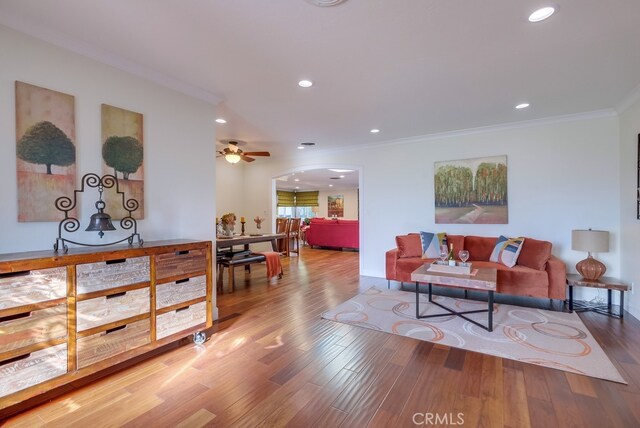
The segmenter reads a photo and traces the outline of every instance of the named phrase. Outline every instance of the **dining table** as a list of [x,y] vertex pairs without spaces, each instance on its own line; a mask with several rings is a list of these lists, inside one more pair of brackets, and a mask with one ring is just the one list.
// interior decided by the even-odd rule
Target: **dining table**
[[217,235],[216,240],[216,250],[220,250],[222,248],[226,248],[243,245],[245,250],[248,250],[250,244],[266,242],[271,242],[273,251],[278,251],[278,247],[277,243],[278,239],[285,239],[287,234],[281,233],[268,233],[266,234],[258,234],[234,235],[230,237]]

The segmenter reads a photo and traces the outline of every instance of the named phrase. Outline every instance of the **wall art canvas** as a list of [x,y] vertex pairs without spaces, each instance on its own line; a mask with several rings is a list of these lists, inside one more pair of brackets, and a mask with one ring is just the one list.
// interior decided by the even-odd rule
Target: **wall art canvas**
[[344,195],[336,195],[334,196],[328,196],[328,217],[334,217],[332,216],[340,217],[344,217]]
[[[16,113],[16,145],[18,222],[36,222],[59,221],[64,218],[64,213],[55,208],[55,200],[62,196],[72,197],[76,180],[75,116],[74,96],[17,81],[15,85]],[[69,215],[77,216],[76,210],[72,210]]]
[[434,167],[435,175],[434,179],[435,193],[435,224],[508,224],[507,161],[505,155],[489,157],[450,161],[436,162]]
[[[144,173],[143,162],[144,158],[143,137],[143,115],[120,108],[102,104],[101,108],[102,126],[102,145],[103,173],[117,176],[120,191],[124,192],[126,199],[135,198],[139,203],[139,209],[132,213],[135,219],[144,219]],[[122,219],[128,215],[123,207],[122,196],[118,195],[113,189],[107,189],[104,194],[106,205],[105,211],[115,219]]]

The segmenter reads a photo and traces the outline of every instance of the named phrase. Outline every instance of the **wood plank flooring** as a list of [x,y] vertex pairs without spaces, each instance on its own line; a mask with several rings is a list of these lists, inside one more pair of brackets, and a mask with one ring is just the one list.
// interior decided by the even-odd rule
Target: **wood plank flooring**
[[580,315],[629,384],[623,385],[379,332],[322,320],[321,312],[334,307],[371,285],[358,276],[358,253],[303,248],[299,255],[283,260],[285,277],[270,284],[265,277],[265,267],[254,265],[250,274],[237,269],[235,293],[218,296],[221,321],[214,326],[212,337],[202,346],[188,343],[72,391],[5,421],[8,426],[100,427],[105,426],[149,427],[190,427],[209,426],[372,427],[446,425],[505,427],[640,427],[640,322],[629,315],[622,321],[591,313]]

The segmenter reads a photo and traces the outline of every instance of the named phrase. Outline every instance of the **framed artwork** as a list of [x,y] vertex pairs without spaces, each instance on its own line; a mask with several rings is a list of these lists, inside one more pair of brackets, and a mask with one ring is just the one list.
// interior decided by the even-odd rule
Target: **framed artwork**
[[[15,85],[16,113],[16,143],[18,222],[35,222],[58,221],[64,219],[64,214],[55,208],[55,200],[62,196],[72,197],[75,186],[76,174],[75,119],[75,99],[70,95],[17,81]],[[77,217],[77,211],[73,210],[70,214]]]
[[[101,109],[102,129],[102,156],[103,174],[111,174],[117,177],[120,191],[124,192],[127,199],[134,198],[140,203],[140,207],[132,214],[135,219],[144,219],[144,173],[143,162],[144,158],[143,135],[143,118],[142,114],[111,106],[102,103]],[[126,216],[120,197],[114,192],[105,192],[104,197],[107,212],[115,219],[121,219]]]
[[344,217],[344,195],[336,195],[334,196],[328,196],[328,217]]
[[436,162],[434,167],[435,205],[435,224],[508,224],[507,161],[507,156],[498,156],[440,162]]

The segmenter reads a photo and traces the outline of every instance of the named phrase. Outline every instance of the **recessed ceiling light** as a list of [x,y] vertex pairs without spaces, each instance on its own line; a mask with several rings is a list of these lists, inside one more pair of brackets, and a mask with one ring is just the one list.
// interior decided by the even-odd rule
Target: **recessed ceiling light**
[[523,103],[516,105],[515,108],[518,109],[523,109],[529,107],[530,104],[528,103]]
[[298,189],[301,187],[297,186],[294,188]]
[[345,176],[343,175],[338,176],[341,178],[345,178]]
[[373,133],[379,133],[380,131],[379,129],[373,128],[375,129],[371,129],[370,132]]
[[548,6],[549,7],[545,7],[538,9],[532,13],[530,15],[528,19],[531,22],[539,22],[544,20],[550,17],[555,12],[555,8],[554,7]]
[[215,119],[215,123],[216,122],[220,124],[225,124],[228,122],[223,118],[219,118]]
[[297,178],[294,179],[295,182],[299,182],[300,180]]
[[297,149],[301,150],[305,149],[305,147],[300,145],[301,146],[297,146]]
[[333,187],[333,184],[329,184],[329,187]]
[[354,170],[346,169],[327,169],[330,171],[340,173],[352,172]]
[[308,88],[312,86],[313,86],[313,82],[309,80],[300,80],[298,83],[299,86],[304,88]]

